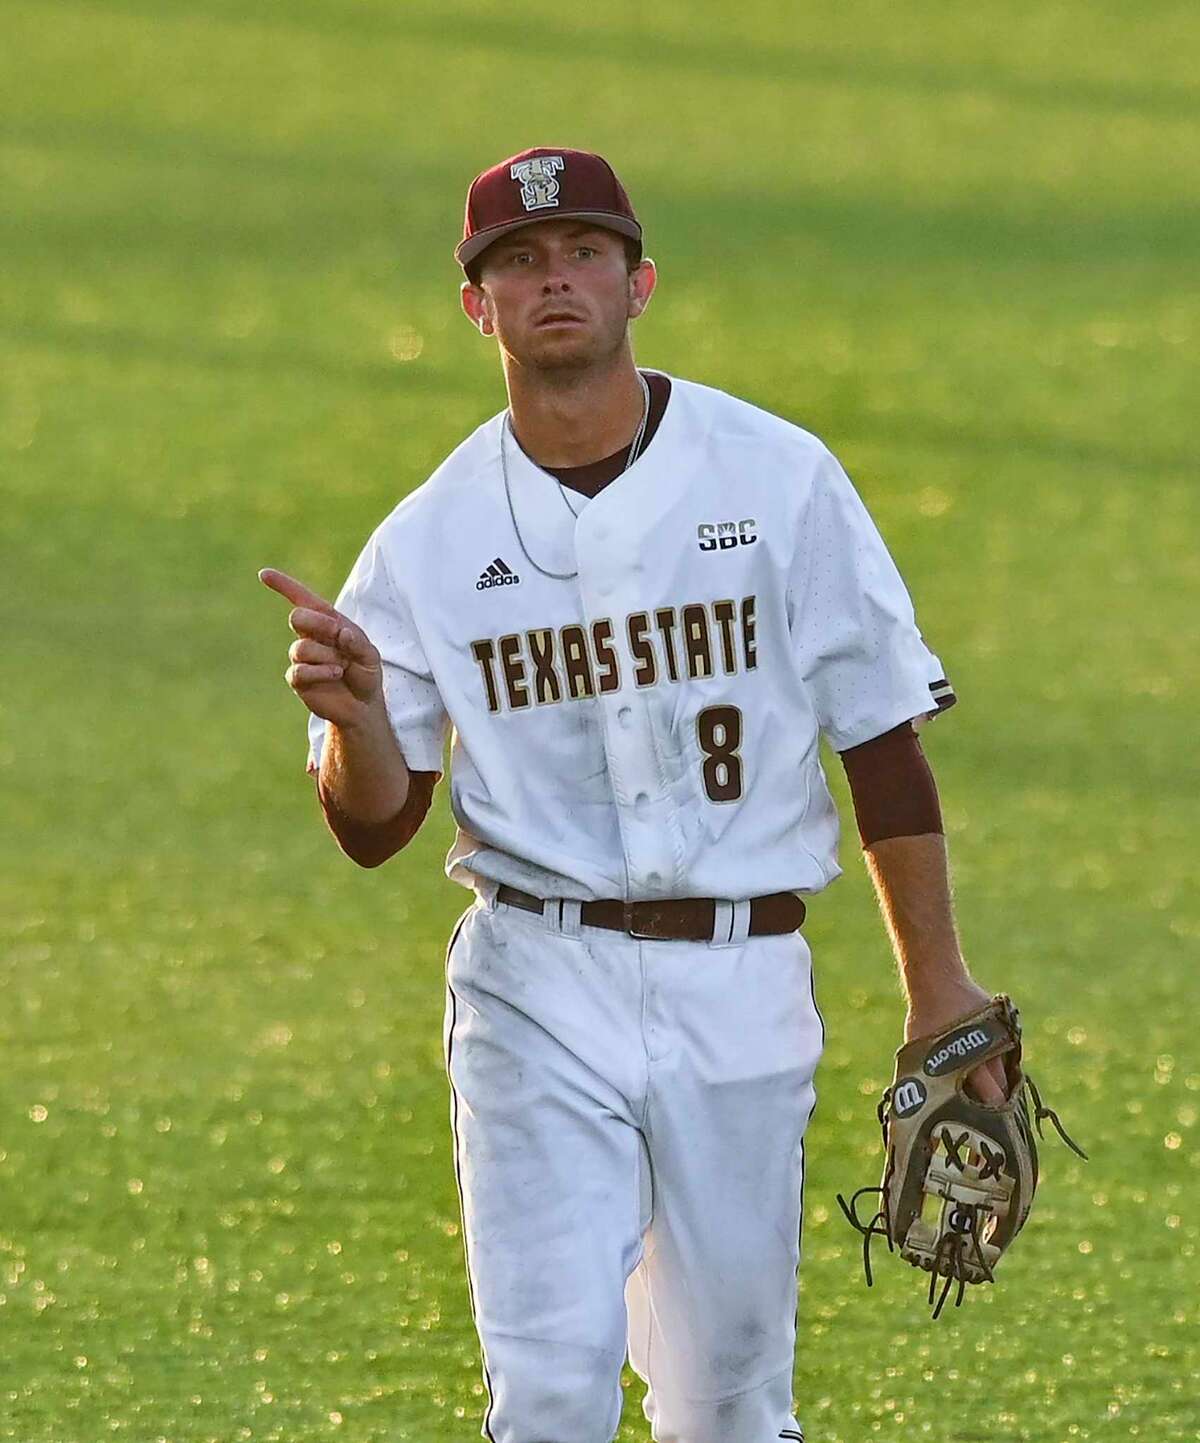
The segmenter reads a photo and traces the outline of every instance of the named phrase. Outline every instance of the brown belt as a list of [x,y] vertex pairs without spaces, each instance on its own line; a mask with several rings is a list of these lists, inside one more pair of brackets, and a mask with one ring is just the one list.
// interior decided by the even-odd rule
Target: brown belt
[[[652,940],[681,940],[712,941],[717,902],[711,898],[687,898],[626,902],[615,899],[581,902],[580,921],[585,925],[622,931],[634,937]],[[775,935],[795,931],[802,925],[806,912],[805,905],[795,893],[783,892],[750,898],[749,935]],[[544,900],[502,883],[497,891],[497,900],[541,915],[544,910]]]

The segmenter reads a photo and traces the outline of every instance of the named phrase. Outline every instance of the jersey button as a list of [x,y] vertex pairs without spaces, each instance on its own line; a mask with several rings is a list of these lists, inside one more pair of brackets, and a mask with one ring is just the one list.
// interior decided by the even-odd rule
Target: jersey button
[[619,722],[622,726],[627,727],[631,724],[632,714],[632,710],[628,705],[623,705],[618,709],[617,716]]

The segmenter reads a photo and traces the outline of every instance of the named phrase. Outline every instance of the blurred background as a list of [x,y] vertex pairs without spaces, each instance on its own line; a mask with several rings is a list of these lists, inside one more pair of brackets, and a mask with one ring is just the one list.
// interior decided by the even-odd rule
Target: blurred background
[[[1198,1114],[1195,667],[1198,572],[1195,423],[1200,145],[1194,6],[1124,0],[810,5],[462,3],[0,0],[0,542],[5,682],[0,694],[0,1437],[34,1443],[272,1439],[456,1443],[478,1436],[485,1400],[466,1290],[441,1051],[443,947],[467,896],[440,872],[452,829],[444,791],[413,847],[375,873],[360,872],[333,847],[304,774],[303,709],[285,688],[286,608],[254,575],[274,564],[332,596],[376,522],[504,399],[496,353],[459,316],[454,248],[468,180],[500,157],[537,143],[594,148],[612,159],[644,221],[661,288],[635,335],[639,362],[732,391],[814,430],[841,456],[884,532],[961,703],[924,736],[945,807],[965,950],[980,979],[1021,1003],[1033,1076],[1093,1157],[1087,1165],[1048,1142],[1038,1211],[992,1288],[930,1326],[917,1276],[882,1264],[871,1295],[833,1193],[877,1180],[874,1107],[902,1021],[892,965],[847,810],[843,877],[809,911],[828,1046],[810,1140],[796,1394],[812,1440],[1191,1440],[1200,1437],[1196,1288]],[[629,1377],[623,1443],[647,1436]]]

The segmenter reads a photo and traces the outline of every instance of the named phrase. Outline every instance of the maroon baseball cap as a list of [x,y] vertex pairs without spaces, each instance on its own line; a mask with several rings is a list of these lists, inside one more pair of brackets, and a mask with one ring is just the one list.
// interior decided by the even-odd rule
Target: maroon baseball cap
[[642,243],[642,230],[627,194],[610,165],[601,156],[573,149],[539,147],[516,154],[477,175],[468,190],[463,238],[455,251],[455,259],[464,267],[501,236],[536,221],[555,219],[585,219]]

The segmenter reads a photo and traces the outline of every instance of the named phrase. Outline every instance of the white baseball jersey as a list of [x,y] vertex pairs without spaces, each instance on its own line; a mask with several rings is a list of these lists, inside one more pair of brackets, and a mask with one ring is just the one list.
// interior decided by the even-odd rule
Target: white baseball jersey
[[[591,499],[566,489],[523,454],[500,413],[478,428],[373,533],[337,599],[337,607],[360,624],[381,653],[389,718],[410,769],[441,771],[446,735],[452,730],[450,787],[458,834],[447,860],[448,875],[488,897],[502,881],[542,897],[643,899],[702,895],[733,900],[776,891],[818,892],[837,876],[838,816],[819,762],[820,733],[840,752],[937,708],[945,674],[917,628],[908,592],[859,496],[827,447],[800,427],[717,390],[672,377],[669,402],[654,438],[630,468]],[[318,767],[326,724],[310,718],[310,769]]]

